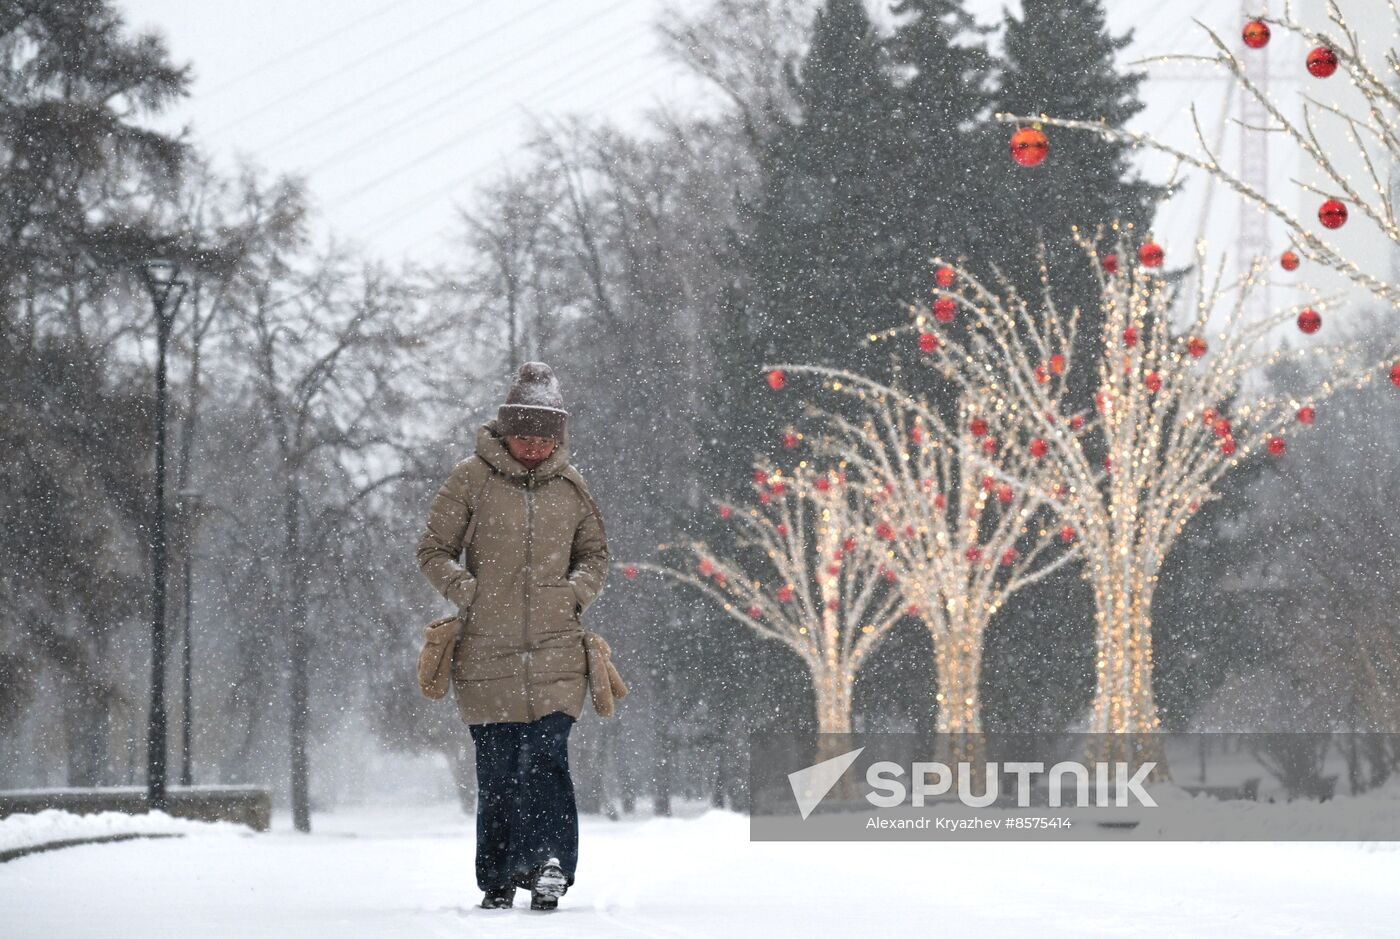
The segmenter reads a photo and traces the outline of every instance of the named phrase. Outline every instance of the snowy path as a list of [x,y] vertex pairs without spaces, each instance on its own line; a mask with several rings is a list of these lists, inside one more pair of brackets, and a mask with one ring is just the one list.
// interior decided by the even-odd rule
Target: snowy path
[[710,937],[918,934],[1013,936],[1396,936],[1400,928],[1400,845],[1315,843],[1125,844],[784,844],[748,842],[746,817],[720,811],[689,819],[655,819],[617,823],[584,818],[578,881],[554,914],[531,913],[523,891],[512,911],[477,910],[471,820],[442,806],[412,810],[356,810],[318,816],[310,838],[289,832],[283,817],[270,835],[202,836],[82,847],[35,855],[0,866],[0,937],[315,937],[611,936]]

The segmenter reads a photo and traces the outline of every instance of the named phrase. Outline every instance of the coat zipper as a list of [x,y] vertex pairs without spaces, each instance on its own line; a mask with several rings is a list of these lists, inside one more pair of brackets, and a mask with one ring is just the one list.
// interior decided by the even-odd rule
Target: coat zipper
[[529,631],[530,611],[533,600],[532,583],[533,579],[532,552],[533,516],[531,492],[535,478],[531,474],[526,480],[524,495],[527,516],[525,582],[526,601],[523,620],[524,670],[527,713],[527,721],[534,721],[530,671],[531,649],[529,639]]

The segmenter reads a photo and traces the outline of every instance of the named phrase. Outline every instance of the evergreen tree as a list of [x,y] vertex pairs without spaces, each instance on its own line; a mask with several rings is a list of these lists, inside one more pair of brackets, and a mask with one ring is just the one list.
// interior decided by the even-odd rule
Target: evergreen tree
[[[7,316],[16,293],[69,280],[74,257],[101,268],[125,263],[156,239],[137,220],[113,217],[122,210],[116,195],[144,177],[173,178],[187,153],[183,141],[140,125],[139,120],[159,113],[188,88],[188,68],[172,65],[162,40],[153,34],[129,35],[121,18],[105,0],[37,0],[0,11],[0,305],[0,316]],[[16,287],[19,278],[29,278],[28,288]]]
[[863,338],[872,327],[889,324],[891,308],[885,293],[889,232],[879,210],[882,156],[878,141],[890,131],[891,89],[878,40],[861,0],[831,0],[816,14],[810,45],[800,64],[787,68],[796,112],[782,119],[755,154],[760,184],[752,203],[740,206],[740,227],[732,246],[736,274],[710,331],[716,373],[706,401],[713,416],[706,481],[712,492],[744,496],[755,454],[781,455],[784,430],[798,417],[795,399],[769,389],[759,368],[766,361],[822,362],[840,367],[858,367]]
[[763,322],[774,356],[849,365],[870,325],[888,320],[889,221],[880,210],[884,189],[883,138],[890,132],[892,91],[879,42],[861,0],[829,0],[816,17],[810,47],[799,68],[788,70],[798,116],[781,124],[762,155],[765,185],[750,245],[753,277],[751,308]]
[[903,18],[888,43],[893,65],[903,77],[898,94],[898,133],[892,135],[886,161],[895,183],[890,187],[889,209],[901,234],[899,300],[907,301],[926,296],[934,276],[927,259],[934,254],[950,258],[967,257],[974,260],[983,254],[990,216],[1001,210],[997,191],[988,186],[994,154],[987,120],[991,111],[994,65],[982,38],[986,33],[956,0],[899,0],[892,12]]

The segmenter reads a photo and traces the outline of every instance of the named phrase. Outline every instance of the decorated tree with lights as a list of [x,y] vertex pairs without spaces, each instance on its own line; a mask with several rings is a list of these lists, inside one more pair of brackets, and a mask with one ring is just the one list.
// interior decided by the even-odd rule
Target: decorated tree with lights
[[[933,290],[933,303],[911,305],[911,322],[871,336],[881,342],[916,340],[932,369],[961,388],[984,433],[998,440],[998,450],[1041,455],[1035,463],[998,461],[965,436],[944,432],[973,471],[1021,489],[1050,508],[1074,533],[1096,601],[1096,687],[1089,732],[1150,735],[1161,727],[1152,689],[1152,601],[1162,564],[1188,520],[1216,494],[1222,476],[1257,454],[1284,456],[1289,426],[1305,433],[1315,419],[1317,402],[1343,383],[1363,385],[1384,370],[1356,344],[1324,345],[1313,340],[1322,319],[1315,310],[1294,308],[1255,322],[1244,314],[1248,294],[1260,275],[1258,262],[1244,281],[1225,284],[1223,273],[1201,278],[1194,297],[1181,297],[1186,323],[1173,327],[1177,291],[1158,272],[1165,258],[1162,246],[1144,242],[1129,259],[1133,232],[1124,230],[1113,253],[1100,256],[1095,238],[1078,239],[1100,271],[1104,352],[1095,362],[1075,360],[1078,310],[1059,310],[1044,269],[1042,296],[1029,300],[1004,282],[991,289],[963,270]],[[1253,381],[1273,362],[1312,364],[1322,377],[1308,396],[1275,396]],[[1066,406],[1069,375],[1088,368],[1098,377],[1094,407],[1075,411]],[[1293,320],[1306,338],[1300,347],[1276,345],[1277,330]],[[1121,752],[1155,752],[1149,737],[1123,742]],[[1206,248],[1201,244],[1196,263],[1205,268]]]
[[812,677],[818,733],[850,734],[854,680],[869,656],[904,613],[900,590],[890,579],[884,542],[872,536],[873,528],[863,496],[840,465],[820,470],[803,458],[790,472],[756,462],[752,484],[756,502],[746,505],[718,497],[712,502],[721,519],[732,525],[733,545],[722,551],[701,540],[660,544],[658,550],[668,563],[621,562],[626,578],[647,570],[688,585],[717,600],[727,614],[761,636],[783,643],[797,655]]
[[1046,469],[1047,447],[1005,448],[964,397],[952,427],[926,400],[849,371],[797,364],[768,365],[786,376],[806,376],[819,380],[825,390],[857,400],[856,419],[815,406],[809,410],[828,430],[818,438],[818,449],[852,469],[873,527],[866,537],[882,550],[886,578],[899,586],[908,613],[922,622],[932,638],[938,689],[936,731],[961,736],[947,742],[957,758],[979,766],[982,758],[980,685],[984,634],[991,620],[1010,595],[1068,562],[1074,555],[1074,531],[1056,523],[1039,494],[1048,485],[1022,485],[966,468],[963,452],[976,449],[982,461],[998,465],[1006,477],[1037,482]]
[[[1387,49],[1379,62],[1365,55],[1361,39],[1334,0],[1326,0],[1328,28],[1320,32],[1300,23],[1288,3],[1282,17],[1262,16],[1243,23],[1239,38],[1229,41],[1203,25],[1215,53],[1164,56],[1159,59],[1221,69],[1239,83],[1242,92],[1267,114],[1267,124],[1245,127],[1247,133],[1265,134],[1294,148],[1316,172],[1319,184],[1296,179],[1295,184],[1316,198],[1316,218],[1301,217],[1222,164],[1196,122],[1195,149],[1187,149],[1146,134],[1112,126],[1101,120],[1078,120],[1055,115],[997,114],[998,119],[1020,125],[1011,138],[1012,151],[1025,166],[1041,162],[1053,148],[1043,129],[1047,127],[1094,133],[1107,140],[1163,151],[1185,165],[1212,175],[1234,192],[1282,222],[1294,244],[1279,259],[1286,270],[1295,270],[1301,260],[1310,260],[1338,272],[1389,305],[1400,304],[1400,287],[1390,282],[1388,273],[1366,269],[1325,233],[1342,228],[1354,214],[1391,244],[1400,247],[1400,225],[1394,200],[1398,190],[1392,175],[1400,157],[1400,50]],[[1277,30],[1300,37],[1309,50],[1298,66],[1314,83],[1342,83],[1355,91],[1355,105],[1324,102],[1309,88],[1299,92],[1298,118],[1291,117],[1279,101],[1249,76],[1248,57],[1267,46]],[[1400,28],[1400,5],[1388,3],[1395,24]],[[1360,182],[1353,181],[1352,163],[1359,165]],[[1395,380],[1400,384],[1400,363],[1396,364]]]

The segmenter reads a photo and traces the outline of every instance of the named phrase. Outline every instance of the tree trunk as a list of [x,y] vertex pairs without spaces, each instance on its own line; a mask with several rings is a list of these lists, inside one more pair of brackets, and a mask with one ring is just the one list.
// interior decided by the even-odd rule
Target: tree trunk
[[1091,734],[1112,735],[1093,745],[1092,759],[1104,761],[1153,762],[1157,765],[1146,779],[1154,782],[1170,778],[1166,756],[1159,739],[1161,724],[1153,693],[1152,670],[1151,572],[1129,552],[1122,552],[1127,561],[1106,565],[1096,582],[1096,689],[1089,729]]
[[[813,673],[818,732],[815,762],[822,762],[844,754],[851,748],[852,683],[842,666],[838,664]],[[835,799],[852,800],[859,796],[850,772],[842,775],[831,792]]]
[[291,805],[295,830],[301,832],[310,832],[309,777],[307,759],[309,708],[308,650],[306,587],[307,579],[300,541],[300,523],[295,474],[290,474],[284,496],[286,533],[284,564],[288,577],[288,615],[290,671],[289,680],[289,730]]

